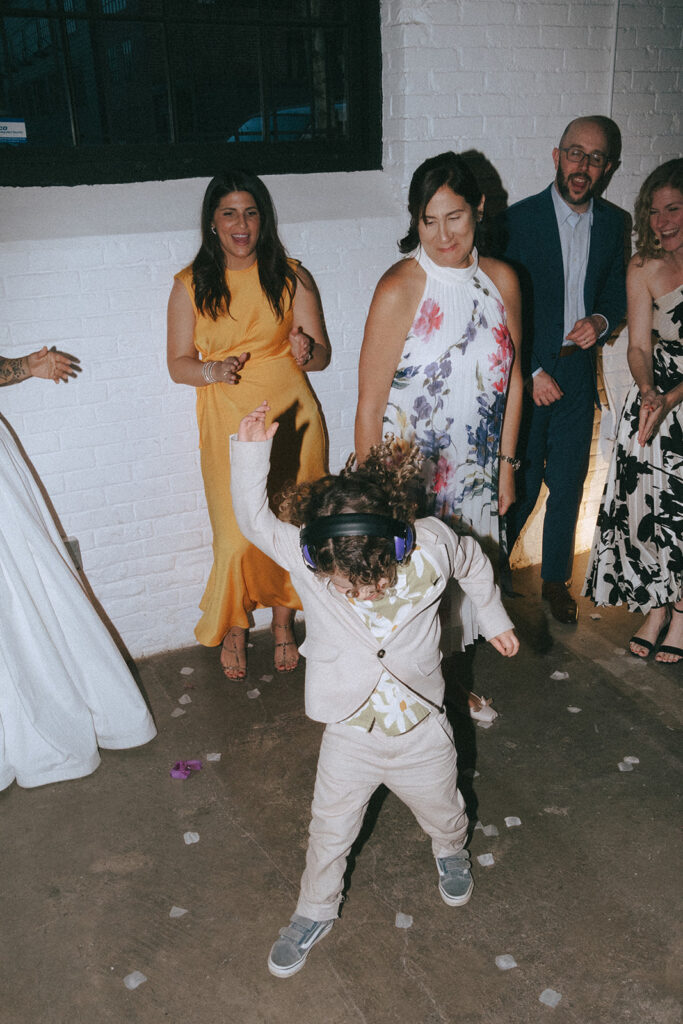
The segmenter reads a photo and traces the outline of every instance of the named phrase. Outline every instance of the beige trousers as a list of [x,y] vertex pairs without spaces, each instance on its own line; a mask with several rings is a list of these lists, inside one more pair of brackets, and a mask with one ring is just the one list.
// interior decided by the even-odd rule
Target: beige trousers
[[296,913],[320,922],[336,917],[340,901],[347,856],[359,832],[370,798],[379,785],[383,784],[406,804],[431,839],[434,857],[450,856],[463,848],[468,826],[463,799],[457,787],[457,757],[450,726],[445,715],[432,714],[411,731],[399,736],[389,736],[377,729],[367,732],[342,724],[327,724],[321,743],[312,807],[309,843]]

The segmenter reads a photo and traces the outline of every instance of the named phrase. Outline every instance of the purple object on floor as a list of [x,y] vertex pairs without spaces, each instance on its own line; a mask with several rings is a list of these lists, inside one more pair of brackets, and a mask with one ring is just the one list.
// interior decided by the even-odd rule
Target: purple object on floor
[[192,771],[199,771],[202,767],[202,762],[198,760],[182,760],[175,763],[170,771],[170,777],[177,779],[187,779],[190,775]]

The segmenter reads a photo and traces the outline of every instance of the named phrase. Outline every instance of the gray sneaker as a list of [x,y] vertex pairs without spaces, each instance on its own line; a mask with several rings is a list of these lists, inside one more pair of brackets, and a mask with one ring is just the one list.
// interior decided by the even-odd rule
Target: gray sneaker
[[468,902],[472,893],[474,885],[470,871],[470,856],[468,851],[462,850],[455,854],[444,858],[437,858],[436,862],[439,873],[439,891],[444,902],[450,906],[461,906]]
[[294,913],[288,926],[279,930],[280,938],[273,944],[268,959],[268,968],[270,973],[278,977],[288,977],[300,970],[304,965],[309,952],[313,945],[325,936],[334,924],[334,919],[320,922],[309,919]]

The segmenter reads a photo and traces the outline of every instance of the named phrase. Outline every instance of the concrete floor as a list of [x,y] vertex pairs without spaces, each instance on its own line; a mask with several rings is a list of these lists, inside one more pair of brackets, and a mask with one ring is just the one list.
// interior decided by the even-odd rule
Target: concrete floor
[[[508,663],[483,644],[459,669],[477,691],[493,697],[501,718],[487,731],[454,714],[463,789],[475,822],[497,827],[498,835],[472,832],[475,892],[466,908],[448,908],[439,897],[429,843],[405,807],[390,794],[373,805],[354,860],[343,914],[329,935],[313,950],[303,971],[286,981],[271,977],[265,965],[270,945],[294,908],[304,855],[320,727],[303,716],[303,666],[290,676],[274,676],[269,633],[254,634],[247,683],[226,683],[218,668],[218,652],[197,647],[150,658],[137,666],[160,730],[157,740],[136,751],[103,753],[102,764],[92,777],[26,791],[14,786],[0,795],[0,1021],[4,1024],[396,1024],[528,1024],[551,1021],[561,1024],[673,1024],[680,1021],[680,895],[678,731],[681,723],[680,670],[643,663],[622,652],[637,620],[622,609],[601,610],[599,621],[585,600],[578,628],[549,623],[531,570],[515,578],[522,595],[508,604],[524,643],[519,657]],[[186,781],[170,780],[169,767],[179,758],[201,758],[205,767]],[[538,1001],[545,988],[562,994],[555,1009]],[[513,956],[518,967],[502,972],[494,962],[502,953]],[[133,991],[123,979],[136,970],[149,979]],[[629,773],[617,770],[626,755],[640,759]],[[412,915],[411,928],[396,928],[396,913]],[[493,853],[493,866],[480,867],[477,856]],[[200,842],[186,846],[183,834],[197,831]],[[506,828],[507,816],[519,816],[522,826]],[[183,917],[169,917],[173,905],[188,910]],[[567,680],[551,680],[554,670],[569,672]],[[206,762],[210,752],[221,752],[220,762]]]

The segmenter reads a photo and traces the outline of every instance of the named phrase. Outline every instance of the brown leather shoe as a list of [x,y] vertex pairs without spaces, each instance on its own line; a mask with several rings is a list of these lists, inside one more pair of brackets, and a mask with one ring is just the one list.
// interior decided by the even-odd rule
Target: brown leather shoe
[[565,624],[575,624],[578,619],[578,608],[576,602],[570,593],[565,583],[544,581],[542,587],[542,597],[549,602],[552,616],[559,622]]

